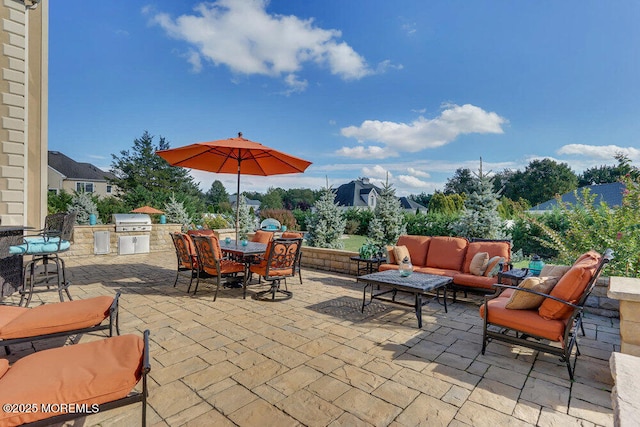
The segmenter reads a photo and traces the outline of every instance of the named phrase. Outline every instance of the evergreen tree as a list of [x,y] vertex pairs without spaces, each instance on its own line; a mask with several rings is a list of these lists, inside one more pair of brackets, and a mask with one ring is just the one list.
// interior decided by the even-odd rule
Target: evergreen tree
[[482,170],[482,159],[481,162],[479,172],[476,176],[471,194],[466,198],[462,215],[453,228],[457,235],[469,238],[479,238],[496,239],[501,237],[501,220],[498,211],[499,201],[498,199],[499,195],[494,192],[493,181]]
[[406,223],[400,201],[395,195],[395,191],[389,183],[388,178],[378,198],[374,212],[374,217],[369,226],[368,235],[370,242],[376,246],[381,252],[386,245],[391,245],[396,243],[400,235],[406,234]]
[[169,201],[164,205],[164,210],[167,220],[167,222],[181,224],[183,231],[188,230],[191,220],[182,202],[177,201],[173,195],[169,197]]
[[[243,194],[239,199],[239,224],[238,235],[239,239],[246,239],[249,232],[255,230],[255,215],[251,213],[251,211]],[[235,217],[234,220],[235,223]]]
[[335,195],[329,186],[322,190],[320,198],[314,205],[315,211],[310,217],[307,224],[308,232],[307,237],[307,241],[310,246],[333,249],[343,249],[343,244],[341,238],[346,226],[346,220],[344,219],[338,206],[334,201]]
[[90,194],[91,193],[81,192],[79,193],[75,193],[70,204],[66,207],[68,212],[76,212],[76,224],[83,225],[88,225],[89,223],[90,214],[96,214],[96,220],[99,220],[97,206]]

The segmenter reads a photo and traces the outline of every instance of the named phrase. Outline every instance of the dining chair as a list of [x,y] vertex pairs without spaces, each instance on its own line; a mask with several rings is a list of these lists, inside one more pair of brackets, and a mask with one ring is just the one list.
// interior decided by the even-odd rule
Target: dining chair
[[181,274],[188,273],[190,277],[190,282],[186,293],[190,292],[194,277],[196,280],[196,288],[197,286],[197,280],[199,280],[198,269],[198,260],[194,244],[190,235],[179,232],[170,233],[176,251],[177,263],[177,267],[176,278],[174,282],[174,287],[176,287]]
[[256,242],[265,244],[269,244],[269,243],[273,238],[274,233],[272,232],[267,231],[257,230],[251,239],[252,242]]
[[[257,299],[261,299],[266,296],[271,295],[271,300],[275,302],[277,293],[282,293],[285,297],[280,300],[290,299],[293,293],[287,289],[286,278],[295,276],[295,267],[302,244],[302,239],[280,239],[273,239],[269,244],[265,257],[260,263],[251,265],[249,271],[257,274],[269,282],[271,286],[269,290],[258,292],[253,296]],[[285,289],[280,288],[281,280],[285,280]]]
[[[294,238],[295,239],[303,239],[304,235],[302,232],[286,231],[282,233],[281,238],[288,239]],[[301,285],[303,283],[302,279],[301,270],[301,266],[302,250],[300,250],[296,262],[294,270],[297,271]]]
[[[239,273],[244,272],[243,283],[243,298],[246,298],[246,282],[247,274],[244,264],[236,261],[224,258],[217,237],[209,235],[192,235],[195,246],[199,264],[198,275],[202,272],[211,277],[216,277],[216,288],[214,296],[214,302],[216,300],[222,277],[235,276]],[[194,295],[197,291],[199,282],[197,280]]]
[[[46,285],[50,289],[50,280],[55,276],[60,302],[64,301],[63,292],[65,292],[69,300],[73,300],[68,290],[70,284],[67,280],[64,259],[58,255],[66,251],[70,248],[77,213],[72,211],[46,215],[44,227],[33,234],[25,236],[22,244],[10,246],[10,254],[32,255],[32,259],[25,265],[23,273],[23,283],[20,292],[21,297],[19,305],[26,301],[25,306],[29,306],[36,285]],[[55,270],[50,269],[51,264],[55,264]],[[42,267],[42,271],[38,272],[39,263]]]

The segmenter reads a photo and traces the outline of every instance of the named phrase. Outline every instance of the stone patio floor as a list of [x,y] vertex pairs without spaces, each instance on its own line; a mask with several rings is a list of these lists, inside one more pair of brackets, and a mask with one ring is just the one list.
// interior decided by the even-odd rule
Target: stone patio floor
[[[73,257],[65,258],[75,300],[121,291],[120,326],[122,334],[151,330],[151,362],[148,425],[155,426],[387,426],[448,425],[501,426],[506,425],[585,426],[614,424],[610,398],[612,383],[608,360],[612,351],[619,351],[619,321],[587,314],[574,383],[569,381],[566,368],[555,356],[493,342],[481,356],[482,323],[478,315],[479,297],[449,305],[449,314],[434,300],[423,308],[423,329],[418,329],[413,309],[376,300],[361,313],[362,287],[352,276],[303,269],[303,285],[296,278],[288,280],[293,299],[274,303],[242,298],[240,289],[222,289],[214,303],[211,283],[201,283],[197,296],[186,294],[188,279],[183,276],[175,289],[175,253],[165,252],[140,255]],[[72,425],[140,425],[140,404],[93,415]],[[58,294],[50,290],[34,297],[33,306],[40,300],[55,302]],[[34,351],[29,343],[14,349],[12,360]],[[64,339],[52,339],[34,344],[37,349],[64,344]],[[82,342],[105,338],[103,332],[76,337]],[[264,284],[249,287],[249,293],[266,288]]]

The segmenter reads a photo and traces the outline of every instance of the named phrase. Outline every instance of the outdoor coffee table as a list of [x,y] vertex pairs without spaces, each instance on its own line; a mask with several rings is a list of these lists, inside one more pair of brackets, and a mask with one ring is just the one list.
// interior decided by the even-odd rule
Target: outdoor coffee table
[[[406,306],[411,306],[413,305],[400,301],[396,301],[396,295],[398,291],[412,294],[416,297],[414,305],[419,328],[422,328],[422,306],[427,303],[422,301],[422,296],[431,293],[436,293],[436,299],[439,299],[440,290],[443,290],[443,297],[445,312],[447,312],[447,304],[446,299],[447,287],[452,281],[452,277],[413,272],[409,277],[401,277],[399,270],[385,270],[387,271],[378,272],[357,277],[357,282],[364,282],[362,313],[366,305],[370,304],[374,298]],[[373,289],[374,285],[390,289],[375,293]],[[366,301],[367,288],[370,288],[370,300],[368,304]],[[391,298],[384,298],[383,295],[392,294]]]

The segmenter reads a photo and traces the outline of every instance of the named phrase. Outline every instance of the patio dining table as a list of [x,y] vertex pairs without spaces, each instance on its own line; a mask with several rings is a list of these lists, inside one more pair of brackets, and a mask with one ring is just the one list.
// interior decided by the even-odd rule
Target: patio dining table
[[[220,239],[220,247],[223,253],[229,254],[240,262],[245,263],[245,274],[248,274],[249,267],[256,257],[265,254],[267,249],[267,244],[248,241],[245,246],[242,243],[232,239],[228,242],[224,239]],[[228,287],[241,287],[241,284],[232,282],[227,284]]]

